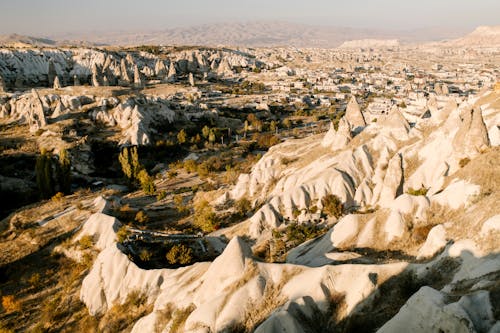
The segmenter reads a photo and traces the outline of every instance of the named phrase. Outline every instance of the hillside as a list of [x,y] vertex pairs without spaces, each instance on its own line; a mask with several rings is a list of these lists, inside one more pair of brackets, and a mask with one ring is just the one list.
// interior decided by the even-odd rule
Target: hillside
[[477,28],[472,32],[464,36],[464,37],[449,41],[450,42],[445,43],[450,46],[459,47],[498,47],[500,44],[500,26],[482,26]]

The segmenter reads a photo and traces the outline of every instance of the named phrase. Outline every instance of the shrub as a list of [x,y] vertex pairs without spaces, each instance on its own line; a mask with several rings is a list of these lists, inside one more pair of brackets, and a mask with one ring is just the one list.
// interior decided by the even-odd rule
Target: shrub
[[323,208],[323,212],[325,212],[328,216],[332,216],[338,218],[342,216],[343,212],[343,204],[339,197],[336,197],[338,196],[331,194],[327,194],[329,195],[324,196],[321,201]]
[[158,193],[156,197],[157,198],[157,202],[158,201],[164,200],[167,196],[167,192],[166,191],[162,191]]
[[461,159],[459,162],[460,169],[461,168],[462,168],[466,166],[470,161],[470,159],[466,157],[466,158]]
[[141,210],[139,211],[138,211],[135,217],[135,221],[139,223],[144,224],[148,222],[149,221],[149,217],[148,216],[145,212],[146,211]]
[[118,231],[116,235],[117,235],[117,240],[119,243],[123,243],[127,239],[130,234],[130,233],[129,229],[125,226],[122,226]]
[[166,257],[169,263],[173,265],[178,264],[184,265],[189,264],[192,262],[193,258],[192,253],[192,249],[182,244],[176,244],[170,249],[166,255]]
[[194,215],[193,219],[194,225],[200,228],[205,232],[210,232],[215,230],[218,222],[217,216],[210,205],[207,200],[203,200],[199,202],[194,206]]
[[425,196],[427,194],[428,190],[428,189],[422,186],[420,189],[418,189],[408,188],[407,193],[414,196]]
[[18,300],[17,301],[13,295],[7,295],[2,297],[2,305],[6,313],[8,314],[21,311],[21,304]]
[[65,195],[61,192],[57,192],[53,197],[52,195],[51,201],[56,202],[57,202],[61,201],[64,196]]
[[149,251],[145,249],[142,249],[139,255],[140,260],[144,262],[146,262],[150,260],[152,256],[152,253]]
[[167,178],[169,179],[173,179],[178,176],[178,172],[175,170],[169,170],[167,173]]
[[138,179],[141,185],[141,187],[144,193],[148,195],[152,195],[154,194],[156,190],[156,186],[155,186],[153,177],[150,176],[145,169],[143,169],[139,172],[138,177]]
[[28,282],[33,288],[37,288],[39,285],[41,277],[39,273],[34,273],[29,277]]
[[196,171],[197,165],[195,161],[190,159],[191,160],[186,160],[183,165],[184,168],[186,172],[191,173],[197,172]]
[[93,245],[94,241],[92,236],[90,235],[85,235],[79,239],[78,243],[81,250],[85,250],[91,248]]
[[188,211],[189,210],[187,206],[185,205],[184,204],[184,200],[182,195],[178,194],[174,196],[173,200],[177,210],[180,213],[184,213]]
[[191,304],[191,305],[185,308],[176,310],[173,315],[173,320],[172,324],[170,328],[170,333],[174,333],[181,332],[184,327],[184,324],[186,320],[189,316],[196,308],[195,304]]
[[262,134],[256,133],[253,135],[253,139],[257,141],[257,145],[262,149],[267,149],[276,144],[280,143],[280,140],[278,136],[271,134]]
[[181,129],[177,135],[177,139],[179,143],[180,144],[184,144],[187,140],[187,135],[184,129]]
[[246,216],[249,211],[251,211],[252,207],[250,202],[248,199],[244,198],[240,199],[241,200],[236,201],[235,206],[236,211],[241,217]]

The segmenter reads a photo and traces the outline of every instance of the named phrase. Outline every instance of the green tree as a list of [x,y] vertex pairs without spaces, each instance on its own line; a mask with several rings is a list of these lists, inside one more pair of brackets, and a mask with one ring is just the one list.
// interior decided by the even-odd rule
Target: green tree
[[141,210],[140,211],[139,210],[135,216],[135,221],[139,223],[144,224],[148,222],[149,221],[149,217],[145,211]]
[[173,265],[175,264],[179,264],[184,265],[191,263],[193,259],[192,250],[192,249],[182,244],[175,244],[169,251],[166,255],[166,257],[169,263]]
[[138,181],[140,182],[141,188],[145,194],[150,195],[151,195],[155,194],[156,190],[156,185],[155,185],[153,177],[151,177],[145,169],[142,169],[137,176]]
[[116,234],[117,238],[117,240],[119,243],[123,243],[128,238],[131,233],[127,226],[122,226],[118,231]]
[[291,120],[288,118],[287,118],[283,121],[283,125],[287,128],[290,129],[292,126]]
[[273,120],[272,122],[271,120],[270,126],[270,128],[269,126],[271,132],[275,132],[278,127],[277,122]]
[[127,147],[123,148],[119,156],[119,161],[121,165],[123,173],[128,180],[132,182],[137,178],[139,173],[143,168],[140,163],[139,160],[137,148],[136,146],[132,147]]
[[211,132],[209,127],[208,126],[204,126],[202,129],[202,134],[205,139],[208,139],[210,132]]
[[178,194],[173,197],[173,201],[178,212],[182,214],[183,213],[187,212],[189,210],[187,206],[185,205],[184,204],[184,199],[182,195],[180,194]]
[[52,158],[51,154],[44,149],[42,149],[40,154],[37,158],[35,168],[36,178],[37,184],[40,194],[42,198],[49,198],[55,193],[53,178],[53,171]]
[[195,203],[194,210],[194,215],[193,219],[194,225],[200,228],[205,232],[209,232],[214,231],[218,223],[218,219],[213,209],[210,205],[207,200],[202,200],[196,204]]
[[248,212],[252,209],[251,203],[247,198],[243,198],[235,202],[235,209],[238,215],[239,215],[242,217],[246,216]]
[[210,130],[208,138],[208,141],[212,144],[214,143],[216,139],[215,132],[212,130]]
[[60,191],[66,194],[70,193],[71,187],[71,172],[70,174],[71,166],[71,161],[66,150],[64,149],[59,152],[59,163],[57,169],[57,175]]
[[344,207],[342,202],[338,196],[332,194],[328,194],[322,198],[321,202],[323,206],[323,210],[327,215],[332,216],[338,218],[342,216]]
[[142,249],[139,255],[141,261],[146,262],[151,260],[152,254],[151,252],[146,249]]
[[179,144],[184,144],[187,140],[187,135],[184,129],[180,129],[182,130],[178,132],[177,137]]

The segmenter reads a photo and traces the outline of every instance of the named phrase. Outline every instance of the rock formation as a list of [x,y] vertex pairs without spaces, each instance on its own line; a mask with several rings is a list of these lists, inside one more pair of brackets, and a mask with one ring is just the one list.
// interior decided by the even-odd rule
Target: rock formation
[[143,82],[141,78],[141,74],[140,73],[137,65],[135,63],[134,66],[134,85],[136,88],[140,88],[143,87]]
[[166,66],[165,68],[165,64],[162,59],[158,59],[155,64],[155,71],[154,69],[155,75],[159,78],[163,78],[167,73]]
[[102,84],[102,79],[99,71],[96,64],[94,63],[91,70],[92,76],[91,80],[92,82],[92,86],[97,87],[101,86]]
[[458,131],[455,136],[453,143],[454,147],[457,152],[460,152],[466,156],[472,156],[481,152],[490,145],[487,128],[484,123],[481,109],[477,107],[473,108],[468,107],[464,112],[462,116],[462,122]]
[[356,96],[352,96],[347,106],[346,111],[345,117],[347,121],[351,126],[351,129],[356,132],[357,131],[361,130],[362,128],[366,126],[366,122],[355,97]]
[[335,130],[333,123],[330,123],[330,127],[328,132],[325,135],[321,143],[323,147],[332,149],[333,151],[342,149],[346,147],[352,137],[351,132],[351,127],[346,118],[342,117],[338,124],[338,128],[339,129]]
[[188,81],[190,85],[190,86],[194,87],[195,86],[194,77],[192,72],[190,72],[188,77]]
[[2,75],[0,75],[0,93],[2,93],[6,91],[5,82],[3,79]]
[[122,57],[120,64],[121,76],[121,80],[122,80],[124,84],[129,84],[132,82],[129,75],[125,59],[123,58]]
[[54,63],[52,59],[48,61],[48,68],[47,72],[48,78],[48,83],[49,87],[53,87],[54,83],[54,81],[57,75]]
[[56,75],[54,79],[53,85],[53,89],[60,89],[61,87],[60,81],[58,76]]
[[47,122],[45,117],[43,105],[37,92],[35,89],[33,89],[28,112],[28,122],[30,130],[33,133],[42,128],[46,126]]
[[167,82],[175,82],[177,75],[177,73],[174,62],[172,61],[170,64],[168,72],[166,79]]

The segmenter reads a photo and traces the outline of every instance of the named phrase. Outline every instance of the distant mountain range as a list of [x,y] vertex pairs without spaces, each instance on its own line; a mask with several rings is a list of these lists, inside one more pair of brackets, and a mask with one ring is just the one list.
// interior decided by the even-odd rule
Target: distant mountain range
[[461,38],[467,31],[462,30],[438,28],[431,28],[401,31],[396,31],[308,25],[285,22],[265,21],[258,22],[234,23],[220,23],[178,28],[172,28],[159,31],[139,32],[101,32],[77,34],[73,33],[68,33],[41,38],[29,37],[17,35],[0,36],[0,45],[22,44],[44,46],[67,45],[92,46],[99,45],[173,45],[226,46],[268,47],[275,46],[317,47],[328,48],[338,47],[345,42],[355,41],[352,45],[363,44],[363,40],[398,40],[402,45],[412,43],[434,42],[446,40],[449,46],[462,46],[470,44],[476,46],[487,45],[493,42],[498,44],[500,36],[499,27],[480,27],[470,34]]
[[473,32],[455,40],[450,41],[445,44],[452,46],[460,46],[464,47],[471,46],[489,46],[493,47],[495,46],[500,47],[500,26],[483,26],[476,28]]

